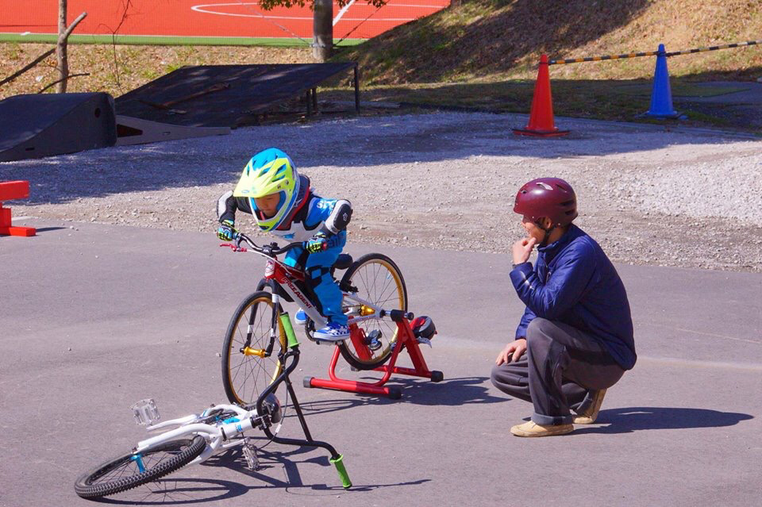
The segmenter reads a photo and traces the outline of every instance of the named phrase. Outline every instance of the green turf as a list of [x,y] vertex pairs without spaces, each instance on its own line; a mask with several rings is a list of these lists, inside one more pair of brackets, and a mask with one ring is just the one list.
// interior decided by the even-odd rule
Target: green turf
[[[146,45],[188,45],[243,46],[308,47],[311,43],[311,39],[287,38],[201,37],[142,36],[78,35],[71,35],[68,40],[71,44],[105,44]],[[29,34],[25,35],[6,33],[0,33],[0,42],[33,43],[55,43],[58,37],[54,34]],[[334,39],[334,43],[340,46],[353,46],[363,43],[367,39]]]

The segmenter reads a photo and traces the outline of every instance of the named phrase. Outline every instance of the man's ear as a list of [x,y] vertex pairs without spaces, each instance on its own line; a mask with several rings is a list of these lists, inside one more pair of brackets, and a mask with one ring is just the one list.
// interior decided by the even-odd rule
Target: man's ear
[[551,219],[547,217],[541,217],[539,220],[540,225],[543,230],[547,230],[551,227],[552,227],[553,223]]

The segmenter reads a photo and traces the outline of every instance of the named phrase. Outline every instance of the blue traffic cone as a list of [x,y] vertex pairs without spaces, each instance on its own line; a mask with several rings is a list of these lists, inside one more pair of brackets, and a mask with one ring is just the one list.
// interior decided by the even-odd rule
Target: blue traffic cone
[[656,65],[653,83],[650,109],[644,116],[658,118],[662,119],[667,118],[679,118],[680,114],[673,109],[672,99],[665,46],[661,43],[658,48]]

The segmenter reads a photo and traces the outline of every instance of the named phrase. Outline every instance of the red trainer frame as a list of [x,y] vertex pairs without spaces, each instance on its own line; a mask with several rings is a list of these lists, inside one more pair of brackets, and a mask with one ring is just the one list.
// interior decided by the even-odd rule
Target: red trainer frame
[[[311,377],[304,377],[304,387],[311,388],[322,388],[369,394],[385,395],[398,400],[401,396],[401,389],[394,387],[388,387],[384,386],[393,373],[428,378],[435,382],[443,381],[443,375],[441,371],[429,370],[411,327],[412,314],[394,310],[391,314],[391,318],[396,322],[398,330],[398,337],[388,364],[375,369],[375,371],[381,371],[385,374],[379,381],[372,383],[342,379],[337,376],[335,371],[340,354],[339,347],[335,348],[329,367],[329,374],[330,380]],[[359,354],[366,349],[363,338],[363,331],[352,325],[350,319],[350,328],[354,328],[351,333],[350,338]],[[403,347],[406,349],[415,368],[399,367],[395,364]]]

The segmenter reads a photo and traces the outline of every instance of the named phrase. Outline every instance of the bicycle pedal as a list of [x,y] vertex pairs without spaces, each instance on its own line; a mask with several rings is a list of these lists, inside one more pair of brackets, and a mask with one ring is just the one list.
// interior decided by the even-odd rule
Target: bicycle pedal
[[425,338],[421,337],[416,337],[416,341],[420,344],[424,344],[428,345],[431,348],[433,348],[432,344],[430,339]]
[[247,469],[251,471],[256,471],[261,468],[257,454],[257,447],[246,438],[244,442],[242,450],[246,463]]
[[378,330],[373,330],[366,338],[365,343],[369,350],[375,351],[381,348],[383,344],[380,339],[382,338],[382,332]]

